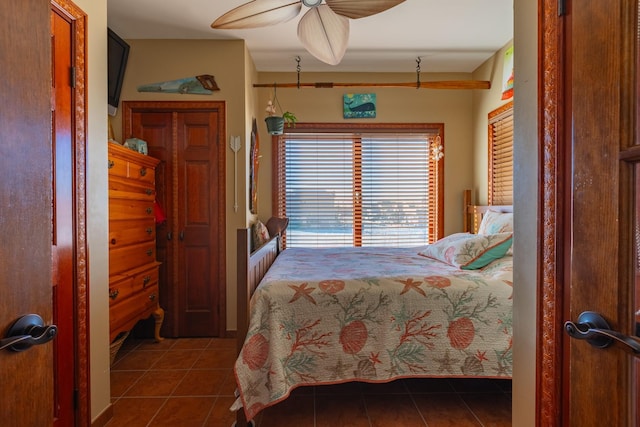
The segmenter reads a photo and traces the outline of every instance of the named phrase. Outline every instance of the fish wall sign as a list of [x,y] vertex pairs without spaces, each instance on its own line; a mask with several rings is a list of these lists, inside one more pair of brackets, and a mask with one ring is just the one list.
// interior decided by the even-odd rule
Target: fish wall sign
[[138,92],[176,93],[185,94],[197,94],[208,95],[220,90],[213,75],[198,75],[197,76],[162,82],[142,85],[137,88]]
[[345,119],[350,118],[376,118],[376,93],[369,93],[367,94],[345,94],[343,98],[343,116]]

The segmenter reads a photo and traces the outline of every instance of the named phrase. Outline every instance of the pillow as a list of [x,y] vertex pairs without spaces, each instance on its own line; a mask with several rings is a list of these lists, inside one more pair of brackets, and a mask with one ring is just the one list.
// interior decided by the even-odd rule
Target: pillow
[[267,227],[259,220],[252,225],[252,241],[254,250],[258,248],[267,242],[270,238],[270,236]]
[[501,233],[485,235],[479,235],[467,233],[455,233],[427,246],[419,255],[438,260],[459,268],[466,270],[478,269],[483,267],[495,260],[503,257],[511,246],[512,242],[513,233]]
[[477,234],[482,234],[486,235],[500,233],[513,232],[513,213],[504,213],[488,210],[484,215],[479,226]]

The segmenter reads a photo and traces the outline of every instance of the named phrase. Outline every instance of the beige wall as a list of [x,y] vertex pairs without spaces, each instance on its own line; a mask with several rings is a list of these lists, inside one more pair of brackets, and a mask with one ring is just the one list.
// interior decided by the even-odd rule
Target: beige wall
[[[227,330],[234,330],[236,323],[236,294],[235,290],[236,276],[236,229],[247,226],[247,191],[243,190],[247,185],[247,143],[250,139],[252,113],[255,105],[255,92],[252,86],[256,72],[244,42],[240,40],[228,41],[202,40],[127,40],[130,46],[129,60],[125,74],[120,101],[142,101],[146,100],[163,101],[202,101],[223,100],[226,105],[226,130],[227,140],[223,142],[227,147],[226,154],[226,218]],[[201,74],[209,74],[213,75],[220,90],[207,95],[138,92],[137,87],[141,85],[194,76]],[[242,147],[237,154],[238,171],[234,169],[234,154],[229,145],[229,139],[232,135],[241,137]],[[111,122],[116,139],[122,142],[121,113],[121,108]],[[235,201],[235,181],[237,177],[238,209],[234,209]]]
[[[276,94],[282,109],[294,112],[300,122],[334,122],[339,123],[351,121],[361,123],[444,123],[445,157],[445,234],[462,231],[462,190],[472,188],[473,178],[472,90],[439,90],[407,88],[338,88],[332,89],[298,88],[278,88]],[[273,88],[261,88],[259,96],[260,104],[259,124],[261,143],[261,164],[259,176],[259,217],[266,220],[271,216],[271,140],[266,131],[264,120],[266,103],[273,95]],[[301,82],[413,82],[417,79],[415,73],[306,73],[301,74]],[[345,93],[377,93],[377,117],[373,119],[345,120],[342,115],[342,100]],[[259,73],[260,83],[295,83],[297,79],[296,73]],[[469,74],[423,74],[420,81],[471,79]]]
[[520,427],[535,427],[536,403],[532,397],[536,389],[536,335],[540,322],[537,316],[538,297],[537,286],[538,245],[537,232],[539,226],[538,209],[539,178],[538,165],[540,161],[538,154],[539,133],[538,128],[538,45],[537,41],[538,21],[537,2],[518,0],[514,1],[514,56],[515,60],[514,107],[514,122],[515,128],[514,143],[514,226],[516,233],[514,240],[514,294],[513,324],[514,336],[513,356],[514,360],[513,381],[513,425]]
[[482,78],[492,80],[491,89],[487,91],[475,91],[473,99],[473,132],[474,144],[473,148],[474,168],[474,186],[473,191],[474,203],[481,204],[488,204],[488,114],[492,111],[513,99],[502,100],[502,79],[504,59],[504,51],[514,43],[510,42],[484,63],[472,74],[478,79]]

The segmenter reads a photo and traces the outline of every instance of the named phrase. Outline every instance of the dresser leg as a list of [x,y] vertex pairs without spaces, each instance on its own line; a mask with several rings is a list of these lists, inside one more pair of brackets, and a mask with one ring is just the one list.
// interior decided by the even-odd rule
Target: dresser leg
[[165,339],[164,338],[160,336],[160,331],[164,318],[164,311],[159,305],[156,310],[152,314],[155,320],[155,342],[159,342]]

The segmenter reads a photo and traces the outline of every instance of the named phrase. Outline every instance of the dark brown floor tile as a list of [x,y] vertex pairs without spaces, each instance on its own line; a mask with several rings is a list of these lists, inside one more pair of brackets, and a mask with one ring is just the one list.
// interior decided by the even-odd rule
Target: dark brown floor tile
[[136,381],[144,375],[145,371],[111,371],[110,376],[110,388],[112,397],[119,397],[123,395]]
[[237,388],[235,376],[232,369],[227,370],[228,373],[223,382],[222,386],[219,391],[219,395],[224,396],[233,396]]
[[136,350],[145,350],[154,351],[167,350],[172,349],[175,344],[181,340],[175,339],[166,338],[158,342],[153,339],[139,339],[139,344]]
[[180,383],[173,392],[172,396],[217,396],[229,372],[228,370],[189,370]]
[[256,427],[289,427],[310,426],[314,426],[314,399],[310,396],[293,396],[271,407],[265,409]]
[[350,396],[328,395],[316,397],[316,427],[370,427],[370,425],[364,400],[361,395]]
[[459,396],[453,393],[439,394],[428,394],[414,395],[414,399],[415,403],[429,427],[480,427],[481,425],[473,414]]
[[212,349],[209,347],[201,352],[200,356],[193,367],[196,369],[214,369],[233,368],[237,355],[235,349],[228,348]]
[[235,338],[211,338],[208,348],[211,349],[219,349],[223,348],[236,350],[237,346],[237,342]]
[[362,393],[367,394],[407,394],[408,390],[402,380],[397,380],[386,383],[361,383],[361,387]]
[[147,370],[164,355],[164,351],[132,351],[120,360],[114,363],[111,370]]
[[181,427],[201,427],[209,415],[216,399],[215,397],[173,397],[168,399],[151,423],[152,426],[157,427],[165,426],[172,427],[180,426]]
[[203,350],[178,350],[172,349],[165,352],[163,356],[152,365],[152,369],[156,370],[171,369],[190,369],[199,357]]
[[163,398],[122,398],[117,400],[113,406],[113,417],[106,425],[106,427],[119,427],[123,426],[130,427],[142,427],[147,426],[150,421],[167,399]]
[[403,380],[407,388],[412,394],[435,393],[452,393],[454,390],[449,381],[445,378],[414,378]]
[[470,393],[460,395],[461,397],[482,423],[483,427],[511,427],[512,402],[510,398],[504,394],[490,394]]
[[212,339],[210,338],[182,338],[177,340],[175,344],[172,348],[172,350],[197,349],[204,349],[208,347]]
[[129,397],[138,396],[170,396],[173,391],[189,371],[183,370],[167,370],[157,371],[147,371],[124,395]]
[[230,408],[235,401],[235,397],[225,396],[218,398],[215,402],[213,408],[204,424],[205,427],[231,427],[236,418],[236,413],[231,411]]
[[495,380],[479,378],[456,378],[448,380],[456,392],[463,393],[475,393],[479,392],[486,393],[498,393],[502,391],[496,384]]
[[335,394],[344,395],[351,395],[360,394],[362,391],[362,387],[361,383],[357,382],[350,382],[346,383],[330,385],[317,386],[315,389],[316,395],[331,395]]
[[414,403],[410,395],[365,395],[364,397],[366,404],[367,410],[372,427],[402,427],[406,426],[417,427],[426,425]]

